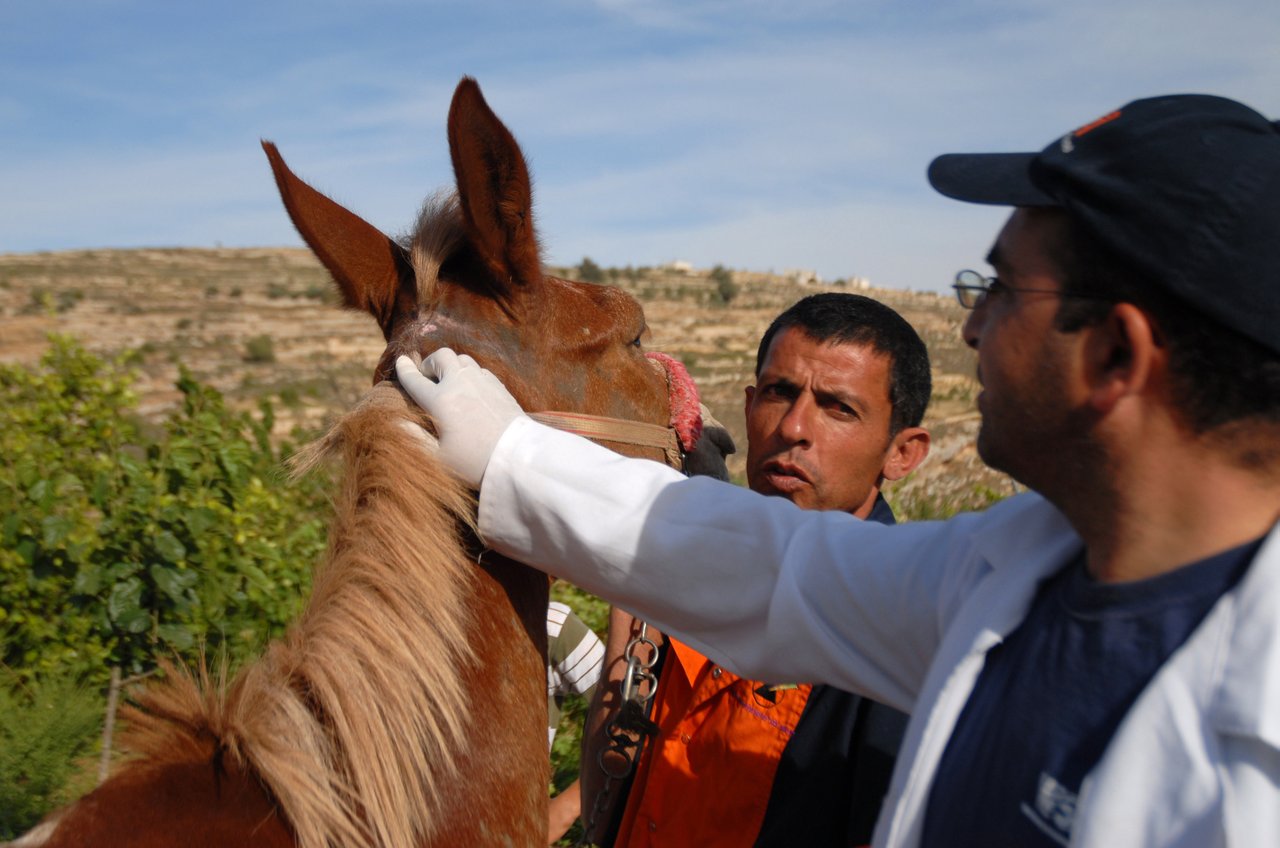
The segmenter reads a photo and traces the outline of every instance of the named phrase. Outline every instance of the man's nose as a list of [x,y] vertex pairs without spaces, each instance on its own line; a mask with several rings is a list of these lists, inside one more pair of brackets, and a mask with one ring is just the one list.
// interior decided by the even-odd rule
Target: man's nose
[[985,302],[980,301],[974,309],[969,312],[962,328],[962,338],[968,346],[976,350],[978,349],[981,334],[985,320]]
[[811,440],[811,436],[813,404],[805,395],[801,395],[793,401],[779,423],[778,432],[788,444],[808,444]]

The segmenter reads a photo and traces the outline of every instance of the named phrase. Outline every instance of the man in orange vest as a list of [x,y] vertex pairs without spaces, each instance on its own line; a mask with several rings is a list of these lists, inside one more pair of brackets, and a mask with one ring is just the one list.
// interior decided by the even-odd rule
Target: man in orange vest
[[[583,816],[598,844],[629,848],[696,846],[847,846],[868,844],[906,721],[905,714],[833,687],[741,679],[675,639],[665,639],[652,718],[659,730],[647,743],[623,809],[620,786],[610,791],[605,808],[591,815],[604,777],[595,763],[605,724],[619,708],[618,686],[598,687],[583,749]],[[802,509],[845,511],[868,520],[893,523],[893,513],[879,492],[884,482],[905,476],[925,459],[931,438],[919,425],[930,397],[930,370],[926,348],[911,326],[890,308],[862,295],[827,293],[807,297],[778,316],[762,338],[757,355],[756,384],[746,388],[745,411],[748,437],[747,478],[753,491],[785,497]],[[620,676],[623,647],[639,626],[625,611],[613,610],[607,666]]]

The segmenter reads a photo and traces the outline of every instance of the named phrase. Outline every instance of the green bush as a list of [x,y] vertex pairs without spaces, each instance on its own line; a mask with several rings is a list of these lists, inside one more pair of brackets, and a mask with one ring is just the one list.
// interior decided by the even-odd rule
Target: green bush
[[885,494],[899,522],[913,521],[944,520],[962,512],[982,511],[1003,499],[1005,495],[986,485],[973,483],[969,488],[940,495],[921,489],[914,489],[903,492],[889,490]]
[[[571,694],[566,696],[562,705],[560,719],[550,754],[551,764],[551,794],[557,794],[579,777],[583,728],[589,703],[585,698]],[[568,605],[581,620],[603,640],[607,634],[610,604],[564,581],[558,581],[552,586],[551,597]],[[581,822],[573,827],[557,845],[571,845],[581,832]]]
[[322,303],[334,305],[341,305],[341,298],[336,287],[332,284],[320,283],[312,283],[305,288],[304,295],[307,299],[316,300]]
[[68,676],[54,676],[22,684],[14,674],[0,670],[0,840],[13,838],[33,826],[50,810],[71,799],[65,789],[77,767],[77,760],[91,754],[98,734],[104,704],[97,694],[77,684]]
[[245,362],[257,364],[267,364],[275,362],[274,339],[269,335],[264,334],[249,338],[245,344],[245,353],[243,357]]
[[28,304],[21,310],[21,314],[52,314],[56,311],[54,295],[45,289],[37,287],[30,290]]
[[716,285],[716,297],[720,303],[727,305],[739,294],[739,286],[733,281],[732,273],[722,265],[717,264],[710,273],[710,278]]
[[603,269],[595,262],[588,257],[584,257],[577,269],[577,273],[578,279],[584,282],[595,283],[600,283],[604,282],[605,277]]
[[79,670],[104,666],[109,652],[88,614],[68,614],[80,564],[92,559],[101,542],[95,523],[103,515],[94,502],[119,487],[120,475],[116,457],[139,438],[138,424],[127,413],[137,404],[121,361],[106,364],[64,339],[56,339],[40,370],[29,371],[15,366],[0,366],[0,522],[0,631],[3,635],[3,663],[23,673],[46,673],[68,665]]
[[57,338],[37,369],[0,365],[0,559],[0,661],[25,680],[53,672],[67,673],[101,686],[115,665],[127,675],[151,670],[157,656],[178,652],[193,659],[202,646],[222,647],[234,661],[254,652],[267,637],[279,634],[296,613],[309,583],[311,566],[324,548],[327,505],[320,478],[286,486],[280,467],[287,447],[271,444],[272,409],[264,403],[256,416],[227,409],[221,395],[183,372],[178,384],[184,400],[157,435],[148,435],[133,416],[136,403],[124,357],[109,362],[88,353],[67,338]]

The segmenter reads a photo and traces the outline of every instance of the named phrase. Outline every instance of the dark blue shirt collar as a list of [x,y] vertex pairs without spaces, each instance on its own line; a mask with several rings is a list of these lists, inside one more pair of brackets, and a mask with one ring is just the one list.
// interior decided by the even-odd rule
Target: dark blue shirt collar
[[870,513],[867,516],[865,520],[880,523],[886,525],[892,525],[896,524],[896,518],[889,504],[882,494],[877,493],[877,498]]

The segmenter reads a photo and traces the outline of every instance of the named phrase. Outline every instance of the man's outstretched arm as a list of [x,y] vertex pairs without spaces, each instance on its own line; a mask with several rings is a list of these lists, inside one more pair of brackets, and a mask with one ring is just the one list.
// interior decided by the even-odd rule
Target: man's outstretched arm
[[659,463],[625,458],[580,438],[538,424],[522,414],[496,378],[467,359],[441,349],[424,362],[425,377],[406,358],[397,363],[402,385],[435,418],[443,460],[480,487],[479,528],[486,543],[501,553],[557,575],[641,617],[736,672],[755,679],[796,680],[831,683],[903,709],[910,707],[940,638],[952,582],[938,561],[969,547],[965,524],[882,527],[841,514],[803,511],[788,502],[706,478],[687,478]]

